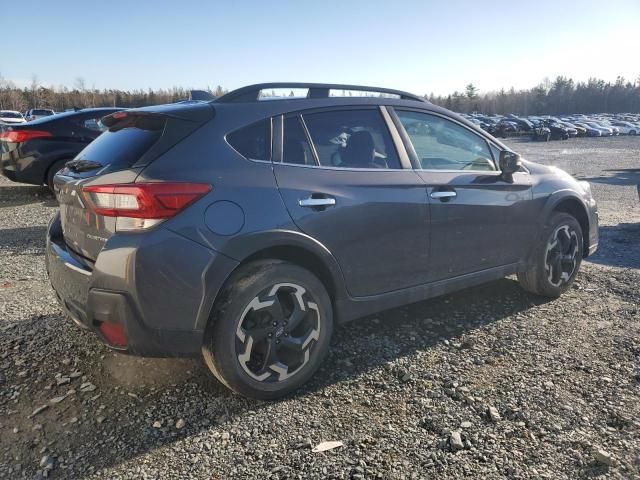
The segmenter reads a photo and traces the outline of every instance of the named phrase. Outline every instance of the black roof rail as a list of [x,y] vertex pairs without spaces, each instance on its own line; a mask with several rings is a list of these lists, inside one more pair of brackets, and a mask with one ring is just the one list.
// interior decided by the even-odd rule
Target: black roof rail
[[402,91],[384,88],[365,86],[337,84],[307,83],[301,82],[276,82],[272,83],[263,83],[246,86],[232,91],[212,101],[219,103],[231,103],[254,102],[258,101],[260,92],[263,90],[282,88],[301,89],[308,89],[307,98],[311,99],[324,98],[329,98],[330,90],[349,90],[370,92],[397,95],[401,99],[427,102],[424,98]]

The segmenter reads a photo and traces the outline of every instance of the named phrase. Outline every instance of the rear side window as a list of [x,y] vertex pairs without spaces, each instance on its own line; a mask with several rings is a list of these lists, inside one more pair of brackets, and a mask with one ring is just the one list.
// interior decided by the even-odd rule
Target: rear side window
[[247,159],[269,161],[271,160],[271,119],[267,119],[239,129],[231,133],[226,136],[227,142],[239,153]]
[[75,160],[83,160],[92,161],[118,168],[127,168],[131,166],[143,156],[160,137],[164,128],[165,120],[161,118],[149,118],[131,116],[123,121],[117,123],[91,143],[77,156]]
[[283,163],[306,165],[316,165],[313,152],[310,146],[301,120],[299,116],[284,118],[283,153]]
[[375,169],[400,169],[400,164],[390,135],[379,110],[369,109],[359,110],[340,110],[302,115],[316,151],[320,165],[331,167]]

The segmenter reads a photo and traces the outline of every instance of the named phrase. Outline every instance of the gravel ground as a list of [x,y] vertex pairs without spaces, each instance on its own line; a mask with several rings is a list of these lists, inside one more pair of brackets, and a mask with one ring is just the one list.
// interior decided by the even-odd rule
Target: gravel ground
[[[640,478],[640,199],[640,137],[574,140],[547,143],[509,142],[527,158],[558,166],[591,182],[601,210],[601,245],[598,254],[585,263],[572,291],[552,302],[526,293],[510,278],[353,322],[337,329],[329,359],[310,384],[297,395],[279,402],[258,402],[234,396],[212,379],[200,360],[132,358],[110,352],[92,336],[62,317],[45,275],[42,243],[48,219],[55,213],[56,203],[43,188],[13,184],[0,177],[0,478],[256,478]],[[342,446],[318,454],[311,449],[322,441],[341,441]]]

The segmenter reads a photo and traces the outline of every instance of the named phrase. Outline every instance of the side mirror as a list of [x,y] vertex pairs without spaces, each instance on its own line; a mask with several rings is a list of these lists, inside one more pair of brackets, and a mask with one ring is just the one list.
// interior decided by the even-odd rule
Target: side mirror
[[522,164],[520,155],[514,152],[508,151],[501,151],[499,159],[499,166],[501,171],[503,175],[507,177],[511,177],[515,173],[520,170]]

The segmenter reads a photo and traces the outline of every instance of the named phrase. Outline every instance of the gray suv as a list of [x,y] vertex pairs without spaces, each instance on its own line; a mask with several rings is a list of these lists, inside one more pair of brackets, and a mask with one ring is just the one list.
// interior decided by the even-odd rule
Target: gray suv
[[[598,243],[598,212],[587,182],[579,182],[561,170],[525,161],[497,140],[462,117],[402,91],[346,85],[279,83],[245,87],[208,102],[190,102],[116,112],[101,121],[109,129],[89,145],[54,178],[60,213],[49,223],[46,254],[48,274],[66,314],[78,324],[95,332],[111,348],[139,355],[195,355],[201,352],[212,373],[232,390],[252,398],[273,399],[297,389],[313,375],[327,353],[334,324],[514,274],[525,289],[535,294],[557,298],[571,286],[583,258],[595,251]],[[274,96],[277,89],[289,96]]]

